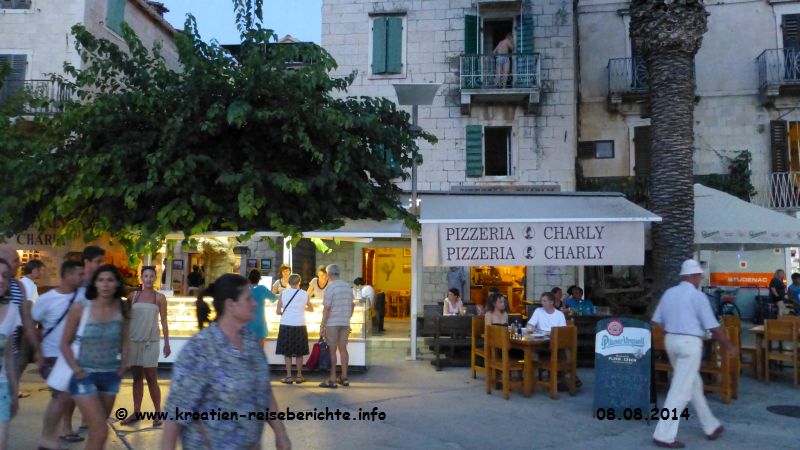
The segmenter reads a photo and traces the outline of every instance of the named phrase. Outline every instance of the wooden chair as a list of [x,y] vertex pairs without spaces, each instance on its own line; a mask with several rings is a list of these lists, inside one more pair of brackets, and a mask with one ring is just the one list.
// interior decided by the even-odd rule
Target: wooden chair
[[400,297],[400,292],[395,290],[387,291],[387,308],[388,316],[397,318],[401,317],[401,313],[402,303]]
[[[730,356],[729,351],[721,346],[716,342],[712,342],[712,350],[708,358],[701,362],[700,373],[710,375],[713,381],[708,383],[704,383],[704,391],[715,392],[720,392],[722,403],[729,404],[732,396],[732,361],[735,359]],[[737,334],[735,327],[723,327],[730,341],[739,340],[733,336]]]
[[651,329],[652,343],[652,353],[654,372],[654,377],[660,372],[665,373],[668,381],[669,374],[673,369],[669,361],[665,345],[665,332],[661,326],[653,324]]
[[[754,346],[741,346],[741,322],[738,316],[727,315],[722,317],[721,324],[725,327],[733,327],[737,329],[737,338],[739,353],[739,361],[737,365],[740,372],[742,367],[751,367],[754,374],[753,376],[757,378],[756,350]],[[739,394],[735,392],[734,399]],[[738,375],[736,379],[738,381]]]
[[[470,350],[471,344],[471,318],[466,316],[438,316],[434,318],[435,322],[435,327],[433,341],[433,349],[435,356],[431,363],[435,366],[437,371],[441,371],[442,367],[449,366],[470,367],[470,359],[467,354]],[[447,358],[442,358],[443,354]]]
[[[730,358],[731,393],[732,399],[738,399],[739,384],[742,364],[741,347],[741,329],[731,326],[724,327],[729,330],[728,336],[733,346],[739,350],[739,358]],[[752,359],[754,369],[755,371],[755,358]]]
[[503,395],[506,400],[509,399],[511,389],[523,387],[522,375],[518,381],[511,381],[511,372],[518,372],[522,374],[524,368],[524,363],[520,361],[512,360],[510,354],[510,340],[507,328],[503,326],[492,325],[485,328],[486,355],[485,359],[486,383],[486,393],[490,395],[497,380],[497,372],[500,371],[500,380],[502,385]]
[[540,380],[537,375],[534,380],[534,387],[537,385],[543,385],[549,388],[551,399],[558,399],[558,372],[564,372],[568,374],[567,381],[569,389],[570,395],[574,396],[576,394],[577,364],[577,328],[573,326],[557,327],[551,329],[550,336],[550,341],[549,360],[541,360],[533,362],[534,375],[544,370],[549,372],[547,381]]
[[[794,384],[798,384],[798,367],[800,363],[797,344],[798,340],[798,328],[794,321],[775,319],[767,319],[764,324],[765,336],[764,335],[766,349],[765,360],[765,377],[767,383],[769,383],[770,367],[769,363],[771,360],[786,363],[790,363],[793,369],[793,380]],[[779,346],[783,342],[791,342],[792,344],[788,351]],[[774,342],[780,343],[777,349],[771,348]]]
[[[484,334],[485,334],[485,322],[484,317],[474,316],[472,318],[471,356],[471,362],[472,378],[475,379],[478,371],[485,372],[486,360],[486,342]],[[478,365],[476,361],[480,357],[483,361],[483,365]]]

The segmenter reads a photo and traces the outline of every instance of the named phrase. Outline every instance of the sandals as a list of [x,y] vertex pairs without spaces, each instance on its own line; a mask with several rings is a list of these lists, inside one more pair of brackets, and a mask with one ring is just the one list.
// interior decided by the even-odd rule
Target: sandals
[[319,384],[319,387],[332,389],[336,389],[337,387],[337,383],[328,379]]
[[121,421],[120,422],[121,425],[126,426],[131,425],[139,421],[139,418],[137,417],[138,413],[135,413],[128,416],[128,417]]
[[349,379],[347,378],[341,378],[341,376],[340,376],[338,377],[337,378],[337,383],[342,385],[343,386],[348,387],[349,385]]
[[288,376],[281,379],[280,382],[284,384],[288,384],[290,385],[294,383],[294,377]]
[[294,380],[295,384],[301,384],[305,382],[305,378],[302,376],[296,376]]
[[153,427],[156,428],[157,428],[163,425],[163,424],[162,420],[154,420],[153,423]]
[[72,434],[68,434],[59,436],[60,439],[64,441],[72,443],[81,442],[85,440],[85,438],[81,436],[77,433],[70,433]]

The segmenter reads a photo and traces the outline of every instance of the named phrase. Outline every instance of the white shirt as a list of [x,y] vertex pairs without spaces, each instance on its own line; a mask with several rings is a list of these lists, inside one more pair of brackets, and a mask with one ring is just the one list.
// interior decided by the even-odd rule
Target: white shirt
[[680,284],[669,289],[664,293],[655,311],[651,320],[662,325],[666,333],[689,335],[704,338],[707,330],[715,328],[720,326],[711,308],[708,298],[692,284],[683,280]]
[[41,296],[33,306],[31,313],[33,320],[42,324],[43,328],[43,333],[55,326],[55,329],[46,336],[42,342],[42,353],[44,357],[58,357],[60,354],[60,345],[65,326],[67,319],[66,315],[56,327],[56,322],[69,307],[70,300],[76,295],[73,305],[80,303],[80,294],[73,293],[61,294],[56,289],[52,289]]
[[461,315],[461,308],[463,307],[463,303],[461,299],[458,300],[455,305],[452,305],[448,298],[445,298],[443,305],[443,315]]
[[[372,306],[375,298],[375,291],[373,287],[369,285],[362,286],[360,291],[361,299],[368,305]],[[365,300],[368,298],[370,300]]]
[[544,307],[536,308],[531,318],[527,323],[527,327],[533,330],[537,329],[546,332],[550,332],[553,327],[561,327],[566,326],[566,320],[563,312],[556,309],[551,313],[547,313]]
[[[22,325],[18,306],[10,302],[7,306],[5,316],[0,324],[0,335],[4,336],[3,341],[0,345],[4,346],[4,352],[9,352],[13,351],[12,348],[13,346],[10,337],[14,335],[16,329]],[[6,382],[7,378],[5,358],[2,359],[2,369],[0,369],[0,380]]]
[[[283,309],[280,321],[280,325],[295,326],[305,326],[305,308],[309,300],[307,292],[302,290],[292,288],[288,288],[281,293],[281,302]],[[290,301],[294,295],[294,299]]]
[[19,279],[20,283],[24,286],[26,298],[29,301],[35,302],[39,296],[37,286],[33,280],[25,276]]

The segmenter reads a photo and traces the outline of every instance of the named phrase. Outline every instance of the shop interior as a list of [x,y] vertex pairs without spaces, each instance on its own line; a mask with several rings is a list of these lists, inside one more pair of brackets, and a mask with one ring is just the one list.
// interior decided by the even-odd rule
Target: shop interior
[[508,298],[508,308],[511,313],[524,313],[526,266],[475,266],[470,268],[469,280],[470,302],[480,305],[484,305],[490,291],[495,288]]

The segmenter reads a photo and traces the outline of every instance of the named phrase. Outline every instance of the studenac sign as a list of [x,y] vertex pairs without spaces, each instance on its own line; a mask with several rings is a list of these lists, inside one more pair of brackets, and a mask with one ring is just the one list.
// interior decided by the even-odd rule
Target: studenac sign
[[[423,245],[426,249],[424,264],[430,266],[520,265],[526,266],[543,265],[551,266],[568,265],[642,265],[644,261],[644,225],[638,222],[553,222],[549,223],[521,223],[443,224],[423,226]],[[438,252],[429,251],[438,247]]]

